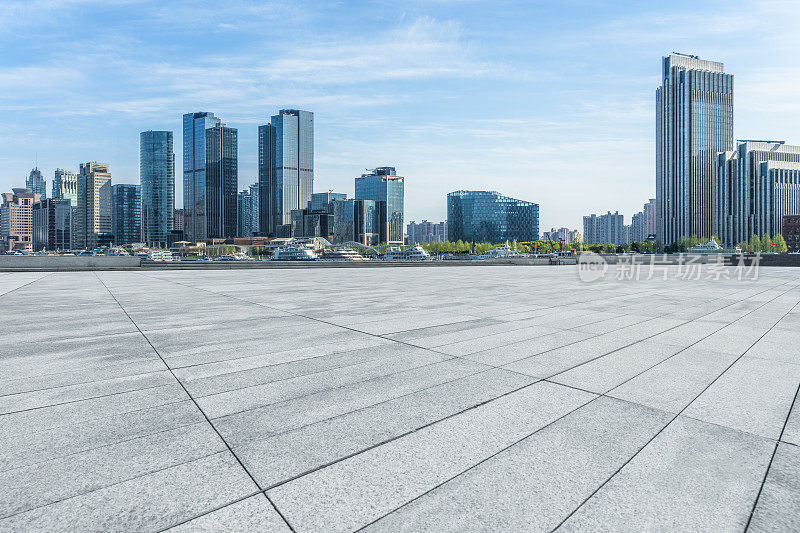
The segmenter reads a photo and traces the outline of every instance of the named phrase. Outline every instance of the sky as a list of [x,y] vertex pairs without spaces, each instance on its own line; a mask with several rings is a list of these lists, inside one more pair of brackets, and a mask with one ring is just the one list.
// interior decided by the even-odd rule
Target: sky
[[77,170],[79,162],[100,161],[111,165],[112,183],[139,183],[139,132],[150,129],[175,132],[177,206],[182,205],[181,116],[185,112],[210,111],[239,132],[239,188],[257,180],[257,127],[280,109],[297,108],[315,112],[315,190],[353,193],[355,177],[368,168],[393,165],[405,180],[406,220],[443,220],[446,216],[446,193],[460,189],[492,190],[540,204],[540,231],[563,226],[579,229],[584,214],[619,210],[629,220],[655,192],[655,89],[660,82],[661,57],[675,50],[722,62],[735,77],[734,134],[739,139],[777,139],[800,145],[800,0],[751,0],[651,2],[570,0],[546,1],[393,0],[365,2],[142,0],[0,0],[0,190],[21,186],[37,160],[50,188],[55,167]]

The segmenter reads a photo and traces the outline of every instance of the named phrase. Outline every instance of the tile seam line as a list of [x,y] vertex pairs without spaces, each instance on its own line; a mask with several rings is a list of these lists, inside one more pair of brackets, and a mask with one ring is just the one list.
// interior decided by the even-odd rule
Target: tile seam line
[[[154,371],[139,372],[112,377],[104,379],[98,379],[48,387],[4,394],[0,394],[0,399],[27,394],[39,393],[61,389],[67,389],[71,387],[78,387],[85,388],[86,385],[100,384],[117,380],[124,380],[130,378],[136,378],[150,374],[157,374],[166,370],[152,370]],[[133,389],[136,390],[145,390],[153,387],[146,387],[142,389]],[[35,379],[41,376],[35,376],[27,379]],[[86,399],[92,399],[97,397],[91,397]],[[0,381],[0,386],[4,383]],[[53,405],[62,405],[60,404],[50,404]]]
[[[162,361],[164,365],[169,371],[175,381],[176,381],[203,416],[206,421],[222,442],[227,450],[254,484],[256,488],[261,489],[260,485],[249,470],[245,466],[242,461],[223,437],[219,431],[191,394],[177,377],[155,347],[152,344],[149,339],[128,314],[102,279],[95,271],[95,276],[105,288],[120,308],[139,331],[154,351]],[[293,533],[294,529],[289,522],[284,521]],[[273,506],[280,515],[280,513],[277,508]]]
[[800,395],[800,384],[799,384],[794,396],[778,438],[773,449],[771,456],[760,485],[746,524],[744,530],[745,532],[749,531],[753,517],[754,517],[762,493],[773,464],[779,446],[782,441],[788,422],[793,410],[797,404],[798,395]]
[[0,294],[0,298],[18,290],[26,287],[34,283],[52,275],[55,272],[49,272],[29,282],[10,290]]
[[4,521],[19,515],[61,503],[106,489],[162,472],[208,458],[226,453],[225,445],[221,445],[219,449],[195,458],[181,461],[175,464],[163,467],[153,471],[141,473],[131,477],[89,490],[61,498],[57,500],[39,505],[4,516],[0,517],[0,524]]
[[[673,312],[669,312],[661,315],[657,315],[648,319],[642,321],[638,323],[627,326],[608,332],[595,334],[585,339],[566,344],[557,348],[554,348],[547,350],[528,356],[508,362],[507,365],[516,363],[532,357],[536,357],[543,354],[568,346],[569,346],[588,340],[595,339],[602,336],[617,332],[628,327],[646,324],[646,323],[651,321],[660,319],[665,318],[669,319]],[[668,329],[655,334],[649,337],[644,338],[637,341],[632,344],[634,344],[647,340],[653,337],[684,325],[688,323],[694,322],[694,320],[688,320],[680,324]],[[714,312],[720,311],[729,307],[737,304],[742,301],[735,301],[720,308],[715,310]],[[523,340],[504,345],[501,347],[506,347],[511,346],[525,342],[528,342],[528,340]],[[493,348],[490,348],[476,352],[466,355],[473,355],[478,354],[495,349],[497,349],[497,347]],[[747,298],[753,297],[773,289],[772,287],[760,292]],[[575,331],[581,333],[586,333],[572,328],[567,329],[562,331]],[[448,345],[441,345],[432,348],[431,347],[432,351],[436,351],[435,348],[440,348]],[[609,353],[623,349],[632,345],[628,345],[621,348],[616,349]],[[696,307],[704,304],[702,303],[695,305],[690,307],[689,309]],[[729,323],[719,328],[721,330],[731,324]],[[711,301],[717,301],[722,299],[725,297],[720,297],[715,299]],[[559,332],[548,334],[549,335],[554,335]],[[763,305],[754,309],[754,310],[759,308],[763,306]],[[717,330],[713,333],[715,333],[720,330]],[[748,315],[752,310],[747,313]],[[443,353],[442,351],[437,353]],[[781,284],[777,286],[784,285]]]
[[[495,401],[509,395],[513,394],[543,381],[533,377],[530,383],[520,386],[491,398],[471,405],[460,410],[397,435],[351,453],[280,481],[274,483],[265,488],[265,492],[346,460],[417,432]],[[360,411],[373,406],[363,408],[339,415],[271,436],[267,439],[294,432],[298,429],[341,417],[353,412]],[[401,397],[390,399],[375,405],[379,405],[415,393],[410,393]],[[476,374],[474,374],[443,383],[445,385]],[[493,369],[488,369],[480,372],[487,372]],[[414,392],[420,392],[426,389]],[[437,387],[433,386],[428,389]]]
[[355,532],[361,531],[370,526],[432,492],[444,485],[465,474],[529,438],[597,400],[602,396],[594,395],[594,397],[567,412],[539,428],[488,456],[471,466],[445,480],[433,487],[418,495],[392,510],[365,524],[354,530]]
[[[743,354],[740,355],[732,362],[705,387],[689,402],[650,439],[638,450],[630,457],[613,473],[585,499],[574,509],[557,525],[551,531],[551,533],[556,531],[562,526],[579,510],[620,472],[668,427],[676,420],[704,393],[710,388],[733,366],[762,338],[774,328],[774,324],[772,327],[748,347]],[[785,292],[764,303],[765,305],[782,295],[786,293]],[[776,323],[776,324],[792,311],[790,310],[785,313]],[[798,305],[797,303],[792,309]],[[768,473],[768,468],[765,473]]]
[[[733,321],[725,325],[703,337],[695,341],[689,345],[668,356],[615,386],[609,390],[605,391],[604,395],[611,392],[646,372],[650,370],[683,352],[691,348],[710,337],[741,320],[750,314],[760,309],[781,296],[789,292],[788,290],[772,299],[764,302]],[[669,329],[631,344],[593,358],[551,375],[544,378],[548,380],[579,367],[592,362],[639,343],[653,338],[653,337],[679,327],[681,325]],[[508,364],[512,364],[519,361],[513,361]],[[535,357],[542,354],[538,354],[530,357]],[[783,318],[783,317],[775,323],[777,324]],[[756,341],[756,342],[764,337],[763,336]],[[744,353],[740,355],[740,357],[745,354]],[[746,353],[750,348],[744,352]],[[734,305],[733,303],[728,305]],[[692,321],[686,322],[691,323]]]

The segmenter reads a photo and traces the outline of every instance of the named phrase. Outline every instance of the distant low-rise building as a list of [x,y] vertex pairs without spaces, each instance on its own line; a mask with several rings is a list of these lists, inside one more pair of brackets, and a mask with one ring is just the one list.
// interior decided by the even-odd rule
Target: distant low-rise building
[[14,188],[11,193],[3,193],[0,208],[0,251],[20,250],[25,251],[33,251],[33,205],[41,200],[41,195],[32,193],[29,188]]
[[497,243],[514,240],[519,241],[533,241],[539,239],[539,204],[503,196],[495,191],[472,191],[460,190],[447,194],[448,226],[448,240]]
[[33,205],[33,245],[34,251],[60,251],[72,249],[71,237],[72,233],[72,214],[73,210],[70,199],[64,198],[50,198],[41,200]]
[[407,236],[409,245],[424,243],[439,242],[447,241],[447,221],[437,222],[431,222],[424,220],[418,223],[414,221],[409,222],[407,226]]

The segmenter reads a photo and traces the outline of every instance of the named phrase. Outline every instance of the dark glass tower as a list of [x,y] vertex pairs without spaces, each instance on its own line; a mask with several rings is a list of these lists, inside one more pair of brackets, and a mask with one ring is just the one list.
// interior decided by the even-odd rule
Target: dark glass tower
[[175,164],[173,146],[173,133],[169,131],[145,131],[140,134],[140,174],[142,206],[141,211],[143,239],[147,244],[164,247],[168,246],[168,236],[174,228],[175,180]]
[[184,224],[184,238],[192,242],[203,241],[210,237],[207,231],[208,226],[206,180],[206,130],[218,126],[222,123],[213,113],[201,112],[183,114],[183,177],[184,193],[183,200],[185,213]]
[[112,207],[112,232],[114,236],[114,241],[118,246],[142,241],[141,211],[142,205],[141,198],[141,186],[132,184],[116,184],[111,187]]
[[375,201],[378,214],[379,241],[391,244],[403,244],[404,240],[404,178],[396,175],[395,167],[380,167],[371,170],[355,179],[355,198]]
[[314,116],[312,112],[297,110],[282,110],[276,115],[271,117],[270,123],[259,127],[258,134],[259,160],[259,226],[261,234],[274,235],[278,232],[278,226],[291,225],[291,210],[307,208],[313,189],[314,157]]
[[237,236],[238,141],[238,130],[222,125],[206,129],[206,196],[207,234],[208,238],[231,238]]
[[46,198],[46,182],[40,170],[36,167],[31,170],[27,179],[26,180],[26,187],[34,194],[39,194],[42,200]]

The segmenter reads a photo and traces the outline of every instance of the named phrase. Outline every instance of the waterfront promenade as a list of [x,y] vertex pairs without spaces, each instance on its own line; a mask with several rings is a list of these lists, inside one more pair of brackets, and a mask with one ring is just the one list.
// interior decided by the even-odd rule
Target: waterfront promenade
[[575,267],[472,266],[444,268],[189,270],[0,273],[0,531],[465,531],[689,531],[798,531],[800,521],[800,269],[773,267],[739,279],[731,266],[691,276],[671,265],[653,276],[617,280],[614,265],[596,282],[582,282]]

